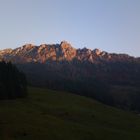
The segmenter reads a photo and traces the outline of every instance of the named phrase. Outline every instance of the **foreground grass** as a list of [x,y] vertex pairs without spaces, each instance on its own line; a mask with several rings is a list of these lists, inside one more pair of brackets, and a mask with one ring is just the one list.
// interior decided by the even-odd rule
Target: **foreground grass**
[[26,99],[21,99],[6,101],[0,101],[0,140],[119,140],[140,140],[140,116],[119,110],[102,104],[90,99],[66,93],[51,91],[51,90],[35,88],[29,88],[29,97]]

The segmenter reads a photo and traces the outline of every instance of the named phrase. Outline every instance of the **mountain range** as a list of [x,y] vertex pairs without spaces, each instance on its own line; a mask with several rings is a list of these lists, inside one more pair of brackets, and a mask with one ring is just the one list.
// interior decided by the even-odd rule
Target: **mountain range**
[[85,48],[81,49],[75,49],[75,48],[71,46],[71,44],[65,41],[63,41],[59,44],[43,44],[39,46],[31,45],[33,44],[27,44],[21,47],[14,49],[9,49],[1,50],[0,53],[0,59],[3,59],[7,61],[11,61],[15,63],[23,63],[32,62],[45,63],[48,61],[70,61],[74,60],[83,61],[87,61],[93,63],[98,63],[106,61],[106,62],[120,61],[127,61],[131,62],[136,61],[140,61],[140,58],[135,58],[126,54],[122,54],[108,53],[104,51],[98,50],[100,49],[95,49],[93,50]]
[[140,58],[127,55],[128,54],[122,54],[110,53],[96,49],[93,50],[85,48],[81,49],[75,49],[69,42],[63,41],[59,44],[44,44],[37,46],[31,44],[27,44],[21,47],[14,49],[6,49],[0,51],[0,59],[5,61],[14,63],[20,70],[26,74],[27,79],[30,86],[41,87],[46,87],[51,89],[68,91],[77,94],[88,97],[93,98],[102,102],[106,104],[129,110],[140,111]]

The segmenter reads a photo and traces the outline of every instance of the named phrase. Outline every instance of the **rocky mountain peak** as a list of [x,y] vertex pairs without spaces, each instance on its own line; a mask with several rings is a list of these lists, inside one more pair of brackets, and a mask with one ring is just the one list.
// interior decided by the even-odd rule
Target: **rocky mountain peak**
[[32,44],[26,44],[22,46],[22,49],[28,49],[26,50],[34,48],[36,46]]
[[46,50],[47,44],[42,44],[39,46],[38,46],[37,50],[38,48],[38,53],[40,54],[45,48]]
[[38,47],[44,48],[48,45],[46,44],[42,44]]
[[11,48],[7,48],[9,49],[0,50],[0,54],[2,54],[11,53],[12,51],[12,49]]
[[60,44],[60,46],[63,50],[64,49],[72,48],[71,44],[66,41],[62,41]]
[[62,52],[61,52],[63,56],[62,55],[63,59],[65,59],[69,61],[73,59],[76,55],[76,49],[71,46],[71,44],[66,41],[62,41],[60,44],[60,47]]
[[97,56],[101,54],[102,52],[102,51],[96,48],[96,49],[93,50],[94,54],[98,55]]

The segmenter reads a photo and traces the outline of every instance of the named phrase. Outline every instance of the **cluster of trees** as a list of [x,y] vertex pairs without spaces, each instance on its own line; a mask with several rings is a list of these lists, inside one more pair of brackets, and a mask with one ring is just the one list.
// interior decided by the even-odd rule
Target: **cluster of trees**
[[27,96],[27,83],[25,75],[17,69],[17,67],[9,62],[7,63],[3,61],[1,62],[0,63],[0,99],[14,99],[19,97],[23,97]]

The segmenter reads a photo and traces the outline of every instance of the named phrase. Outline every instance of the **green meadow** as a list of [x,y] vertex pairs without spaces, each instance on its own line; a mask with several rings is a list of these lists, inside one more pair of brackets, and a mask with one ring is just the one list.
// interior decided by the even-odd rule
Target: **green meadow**
[[140,117],[139,115],[128,112],[111,107],[108,106],[91,99],[69,93],[55,91],[46,89],[34,88],[29,88],[29,94],[27,98],[23,99],[10,100],[0,101],[0,140],[140,140]]

